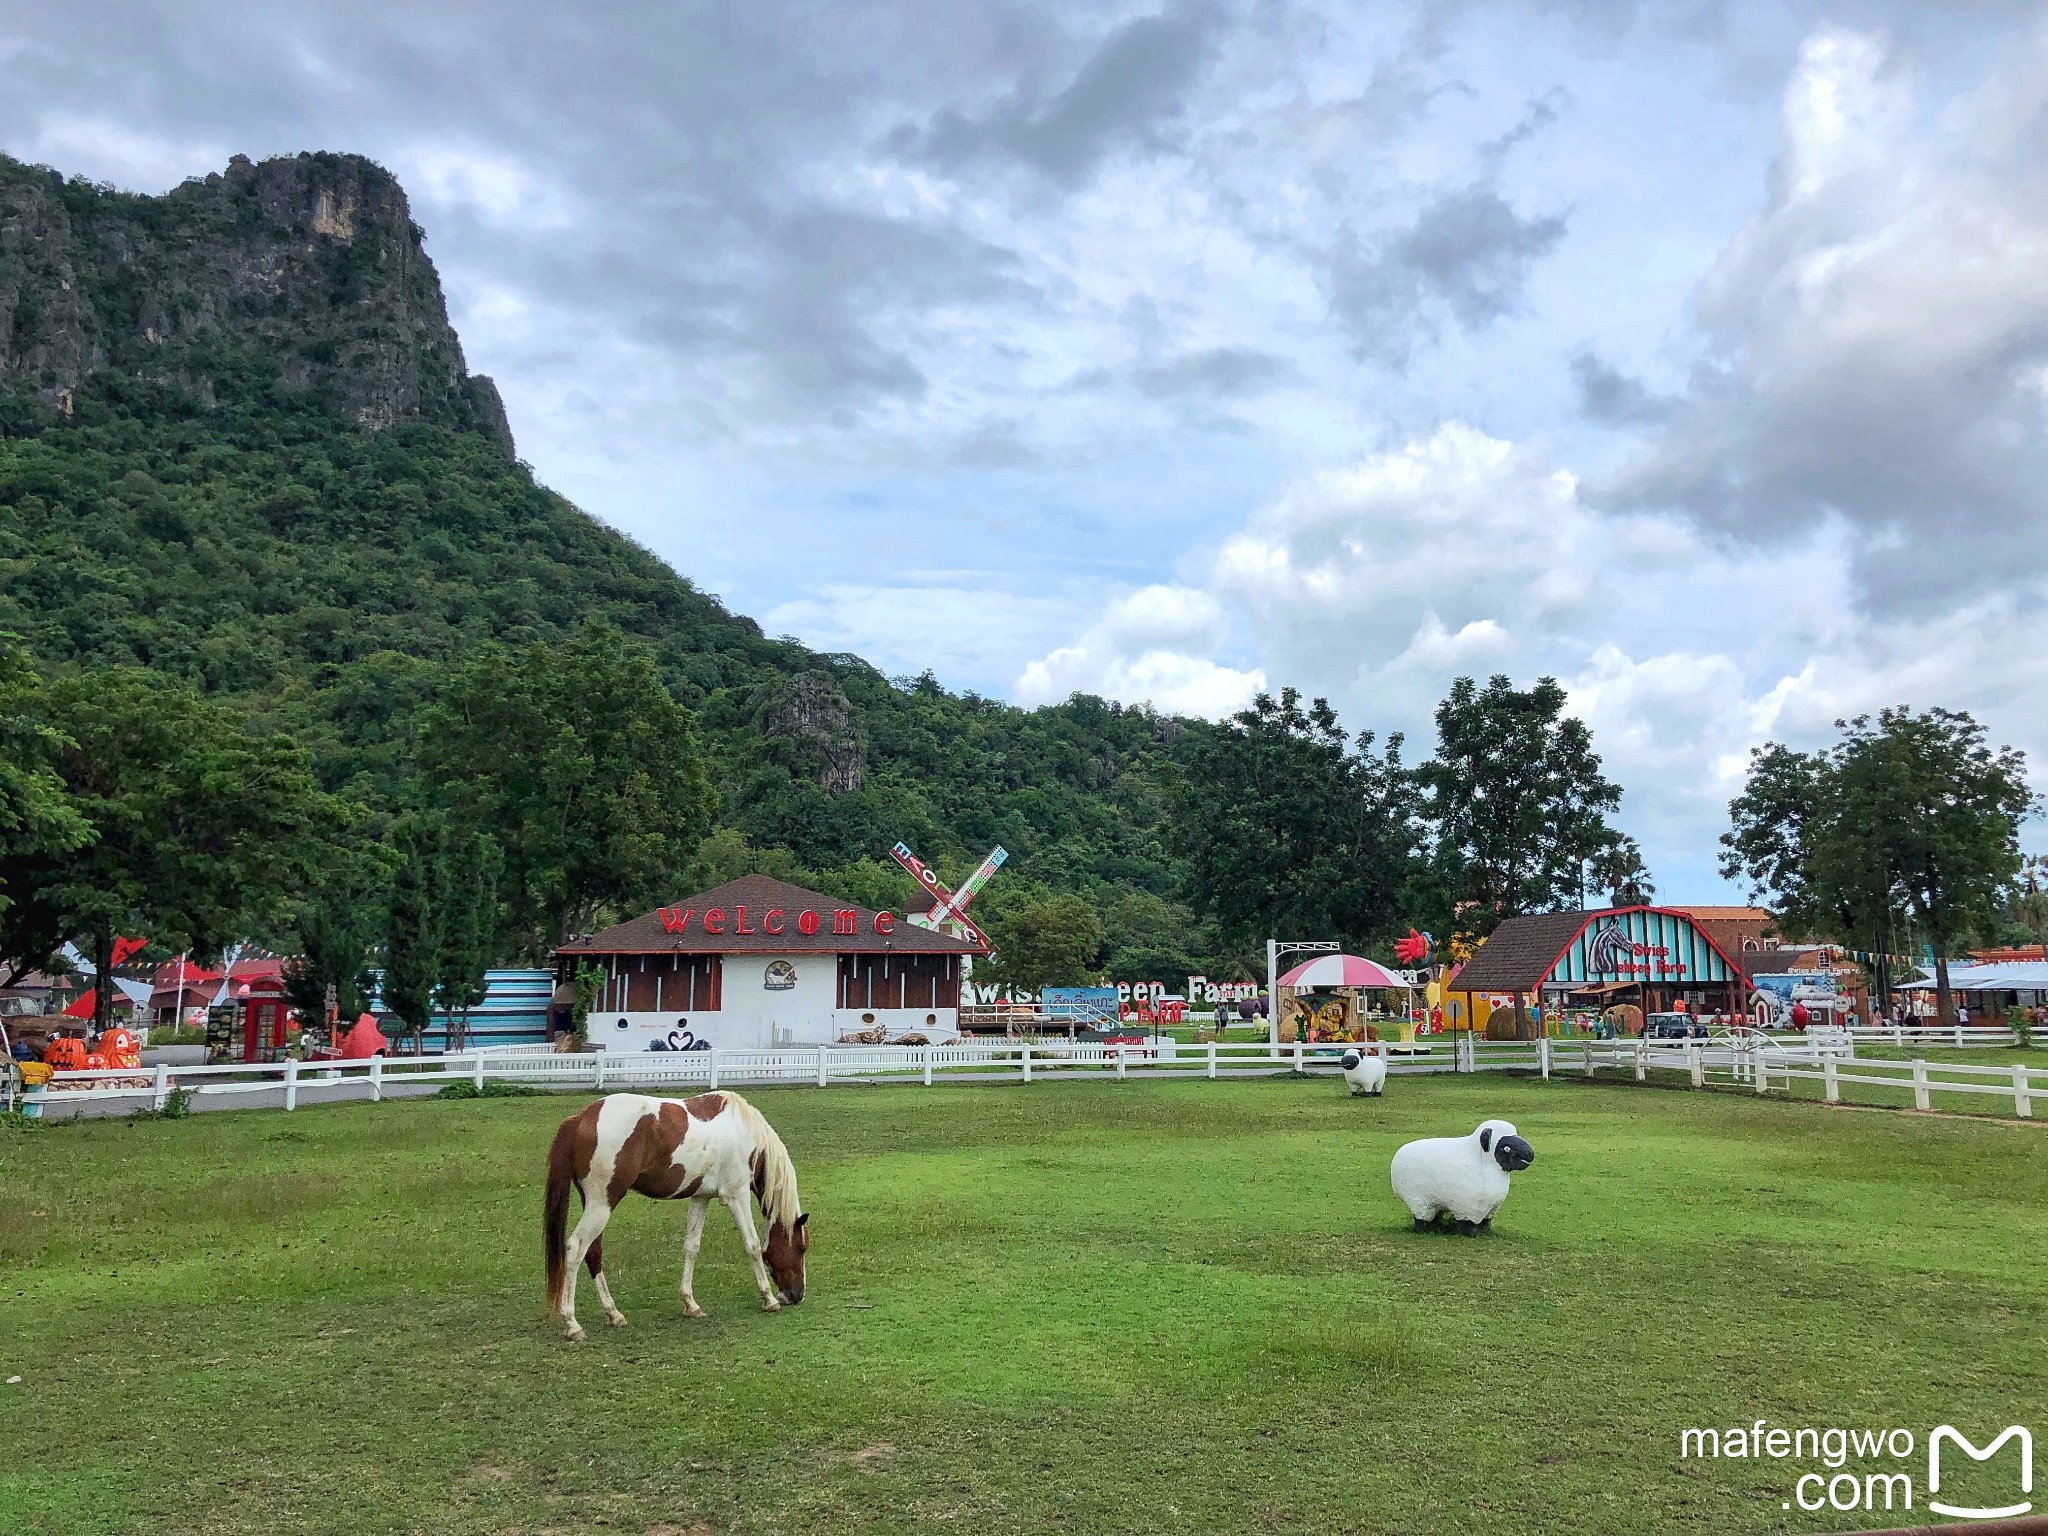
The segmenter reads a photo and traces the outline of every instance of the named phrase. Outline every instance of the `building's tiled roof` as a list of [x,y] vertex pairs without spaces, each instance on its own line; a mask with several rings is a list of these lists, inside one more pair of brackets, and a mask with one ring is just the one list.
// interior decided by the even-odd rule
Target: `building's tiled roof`
[[1529,991],[1537,986],[1584,926],[1590,914],[1582,911],[1570,911],[1505,918],[1475,954],[1446,986],[1452,991],[1493,992]]
[[[893,917],[887,933],[877,932],[876,912],[764,875],[748,875],[565,945],[556,952],[563,957],[625,953],[909,953],[979,954],[978,945],[912,925],[899,916]],[[834,934],[834,914],[848,909],[856,914],[854,934]],[[708,933],[702,919],[709,911],[723,912],[722,933]],[[819,914],[815,933],[800,931],[799,914],[807,910]],[[770,934],[762,927],[770,912],[780,912],[781,934]],[[664,911],[687,919],[676,932],[664,919]]]

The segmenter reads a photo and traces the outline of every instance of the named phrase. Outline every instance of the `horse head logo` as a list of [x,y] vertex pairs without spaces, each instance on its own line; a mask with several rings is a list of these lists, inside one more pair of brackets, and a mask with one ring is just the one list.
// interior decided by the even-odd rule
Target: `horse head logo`
[[1616,974],[1629,957],[1630,945],[1617,920],[1609,919],[1595,931],[1588,948],[1589,973],[1597,975]]

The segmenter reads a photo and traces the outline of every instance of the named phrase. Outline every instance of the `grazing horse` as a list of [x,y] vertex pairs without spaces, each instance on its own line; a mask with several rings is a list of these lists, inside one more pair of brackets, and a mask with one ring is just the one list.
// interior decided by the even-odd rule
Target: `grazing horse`
[[[717,1198],[729,1208],[749,1258],[766,1311],[801,1302],[804,1294],[807,1215],[801,1211],[794,1169],[783,1143],[759,1111],[735,1092],[708,1092],[680,1102],[624,1093],[608,1096],[561,1123],[549,1153],[543,1225],[548,1303],[564,1319],[569,1340],[585,1337],[573,1311],[578,1260],[586,1263],[609,1322],[622,1327],[627,1320],[613,1302],[602,1268],[602,1233],[614,1208],[629,1190],[657,1199],[689,1199],[680,1292],[686,1315],[704,1317],[692,1293],[694,1267],[710,1202]],[[581,1217],[570,1231],[567,1212],[572,1185],[584,1200]],[[765,1246],[755,1230],[751,1206],[758,1199],[769,1230]]]

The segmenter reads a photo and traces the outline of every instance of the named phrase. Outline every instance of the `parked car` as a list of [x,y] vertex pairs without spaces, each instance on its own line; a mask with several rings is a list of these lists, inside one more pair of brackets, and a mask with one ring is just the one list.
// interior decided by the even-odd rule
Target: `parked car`
[[1668,1012],[1648,1014],[1643,1029],[1643,1039],[1707,1039],[1709,1034],[1705,1023],[1690,1013]]

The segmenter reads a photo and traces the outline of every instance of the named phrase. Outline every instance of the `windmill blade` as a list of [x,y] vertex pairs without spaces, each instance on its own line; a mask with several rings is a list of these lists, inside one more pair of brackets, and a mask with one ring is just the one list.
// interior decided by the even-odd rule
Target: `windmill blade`
[[903,843],[899,841],[891,850],[893,858],[910,873],[932,898],[934,904],[926,913],[906,914],[906,920],[914,926],[935,930],[939,928],[941,915],[946,909],[952,894],[936,874]]
[[951,896],[950,904],[953,914],[963,914],[993,874],[1007,860],[1007,851],[998,845],[970,875]]

